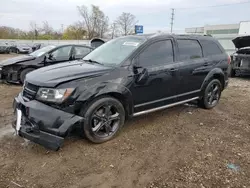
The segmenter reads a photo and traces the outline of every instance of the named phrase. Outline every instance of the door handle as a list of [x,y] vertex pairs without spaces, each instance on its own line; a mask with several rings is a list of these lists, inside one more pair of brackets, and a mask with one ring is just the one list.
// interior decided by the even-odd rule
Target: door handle
[[205,61],[204,66],[208,66],[209,64],[210,63],[206,62]]
[[170,70],[171,72],[175,72],[179,70],[176,68],[171,68]]

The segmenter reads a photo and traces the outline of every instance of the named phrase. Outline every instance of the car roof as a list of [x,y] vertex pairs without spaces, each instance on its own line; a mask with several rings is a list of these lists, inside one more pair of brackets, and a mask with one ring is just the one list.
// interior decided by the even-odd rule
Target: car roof
[[148,34],[132,35],[128,35],[130,36],[134,36],[139,38],[140,37],[147,39],[147,40],[152,39],[163,38],[168,37],[175,38],[192,39],[200,39],[211,40],[215,40],[212,36],[208,35],[189,34],[178,34],[162,33],[151,33],[153,34]]
[[83,47],[92,48],[92,49],[94,48],[88,45],[82,44],[50,44],[47,46],[52,45],[57,47],[70,46],[68,45],[79,46]]

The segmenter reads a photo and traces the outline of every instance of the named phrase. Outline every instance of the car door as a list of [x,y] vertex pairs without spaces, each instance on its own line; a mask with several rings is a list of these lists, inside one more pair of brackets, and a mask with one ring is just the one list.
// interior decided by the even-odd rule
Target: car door
[[[135,81],[132,90],[134,101],[135,107],[134,111],[136,112],[161,106],[171,103],[175,102],[176,89],[178,86],[178,77],[177,72],[178,68],[175,62],[173,43],[173,39],[167,39],[163,40],[155,41],[142,50],[139,54],[135,59],[136,64],[135,71]],[[145,73],[146,70],[147,74],[147,79],[142,83],[137,83],[136,79],[137,80],[140,75]]]
[[68,45],[66,46],[58,47],[58,48],[49,53],[47,59],[46,57],[45,64],[48,65],[55,64],[57,63],[64,62],[68,61],[73,60],[72,55],[72,45]]
[[92,50],[92,49],[86,46],[87,47],[83,46],[76,46],[78,45],[74,46],[73,53],[73,58],[77,60],[77,59],[81,59],[91,52]]
[[177,39],[178,53],[179,74],[180,78],[180,84],[178,90],[177,89],[178,95],[178,101],[182,101],[186,99],[191,99],[191,98],[199,96],[200,89],[201,87],[201,83],[203,82],[204,78],[203,68],[205,63],[201,46],[198,40],[194,39]]

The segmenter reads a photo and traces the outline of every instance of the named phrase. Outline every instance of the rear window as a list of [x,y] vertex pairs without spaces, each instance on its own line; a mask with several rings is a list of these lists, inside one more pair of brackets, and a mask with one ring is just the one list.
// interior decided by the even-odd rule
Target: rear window
[[214,41],[206,40],[202,40],[200,41],[203,48],[204,56],[206,57],[214,55],[222,54],[223,53],[221,49],[219,47]]
[[180,58],[181,62],[183,60],[188,60],[192,59],[201,58],[202,56],[202,50],[200,45],[198,41],[196,40],[182,39],[178,39],[177,41],[179,50]]

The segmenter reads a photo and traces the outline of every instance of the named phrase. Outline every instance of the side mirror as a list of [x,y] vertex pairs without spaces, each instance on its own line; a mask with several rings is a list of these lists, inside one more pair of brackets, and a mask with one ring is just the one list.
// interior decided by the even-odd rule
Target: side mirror
[[54,59],[52,54],[46,54],[44,58],[44,61],[47,62],[53,61]]
[[140,67],[136,66],[134,66],[135,73],[137,74],[136,83],[139,84],[145,84],[148,79],[149,75],[148,70],[145,68]]

